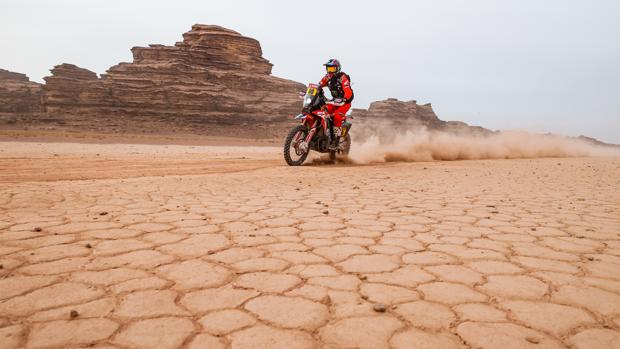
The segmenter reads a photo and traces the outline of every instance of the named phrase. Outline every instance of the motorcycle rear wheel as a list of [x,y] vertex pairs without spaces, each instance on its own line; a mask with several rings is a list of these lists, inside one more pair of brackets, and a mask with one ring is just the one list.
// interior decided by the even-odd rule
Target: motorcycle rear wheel
[[[297,154],[296,150],[292,143],[296,135],[301,132],[300,139],[305,139],[308,133],[308,128],[304,125],[299,125],[290,130],[285,140],[284,149],[284,158],[286,162],[289,166],[299,166],[303,164],[307,157],[310,151],[309,147],[302,155]],[[292,150],[298,158],[296,160],[290,155]]]

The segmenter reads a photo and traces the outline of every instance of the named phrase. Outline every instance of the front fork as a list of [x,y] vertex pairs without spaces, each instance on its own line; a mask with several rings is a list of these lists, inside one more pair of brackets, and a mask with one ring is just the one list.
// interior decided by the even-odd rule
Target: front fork
[[305,139],[305,143],[308,145],[309,145],[314,136],[316,132],[316,127],[313,126],[309,131],[308,134]]
[[[300,139],[301,133],[296,134],[295,139],[294,137],[293,143],[295,148],[298,153],[301,150],[302,153],[309,151],[309,147],[310,143],[314,136],[316,132],[316,120],[311,127],[310,126],[309,131],[303,142],[300,142]],[[301,145],[301,149],[298,148],[300,148]]]

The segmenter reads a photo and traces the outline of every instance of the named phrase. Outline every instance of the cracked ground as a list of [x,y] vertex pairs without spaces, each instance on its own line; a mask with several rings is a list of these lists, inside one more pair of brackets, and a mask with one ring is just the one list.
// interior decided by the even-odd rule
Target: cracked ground
[[286,167],[277,149],[221,151],[205,147],[69,145],[28,145],[4,142],[0,156],[0,348],[534,348],[620,348],[620,158],[539,159]]

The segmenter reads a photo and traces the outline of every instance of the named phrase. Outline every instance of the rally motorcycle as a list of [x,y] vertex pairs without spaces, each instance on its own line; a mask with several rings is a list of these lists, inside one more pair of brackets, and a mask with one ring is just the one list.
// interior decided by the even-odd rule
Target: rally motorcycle
[[348,118],[344,121],[340,130],[334,127],[334,133],[333,137],[337,137],[338,143],[335,149],[330,149],[330,123],[333,122],[326,110],[326,105],[333,103],[326,98],[322,88],[315,84],[309,84],[306,93],[301,92],[303,99],[302,113],[294,118],[301,121],[301,124],[291,129],[285,140],[284,149],[284,158],[288,165],[293,166],[298,166],[303,164],[311,150],[323,153],[329,153],[330,160],[334,161],[337,155],[348,155],[351,143],[351,139],[349,132],[352,125]]

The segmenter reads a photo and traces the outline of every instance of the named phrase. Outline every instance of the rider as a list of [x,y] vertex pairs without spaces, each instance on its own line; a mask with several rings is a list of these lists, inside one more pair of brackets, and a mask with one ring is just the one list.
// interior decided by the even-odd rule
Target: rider
[[[349,111],[354,95],[350,85],[350,78],[346,73],[342,72],[340,62],[336,59],[331,59],[323,65],[326,67],[326,74],[319,83],[320,88],[328,87],[333,99],[327,106],[327,113],[333,116],[333,122],[330,123],[330,134],[331,140],[330,149],[335,149],[338,145],[338,137],[341,133],[341,129],[342,125],[345,120],[345,114]],[[334,136],[334,131],[336,131],[337,136]]]

